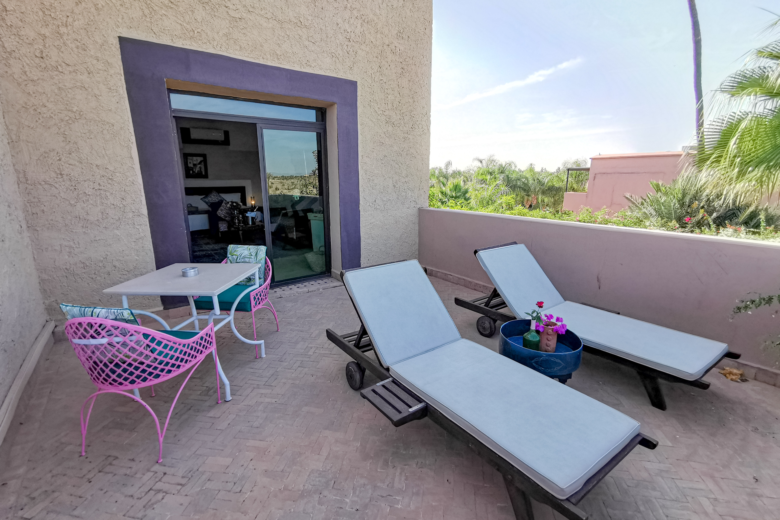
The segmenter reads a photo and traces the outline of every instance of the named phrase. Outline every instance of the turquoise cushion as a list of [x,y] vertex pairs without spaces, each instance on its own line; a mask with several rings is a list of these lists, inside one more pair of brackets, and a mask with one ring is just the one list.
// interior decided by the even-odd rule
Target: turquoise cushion
[[[264,277],[266,258],[266,246],[233,245],[229,245],[227,252],[227,263],[252,263],[262,265],[258,270],[260,285],[264,284]],[[254,285],[255,281],[254,276],[250,276],[239,282],[238,285]]]
[[[220,306],[220,311],[229,311],[238,296],[247,289],[247,285],[236,285],[224,291],[218,295],[218,299]],[[213,310],[212,298],[202,296],[194,300],[196,309]],[[251,303],[250,298],[251,292],[249,292],[240,301],[236,309],[238,311],[247,312],[251,312]]]
[[181,330],[162,330],[158,331],[173,337],[183,340],[188,340],[193,338],[198,335],[202,331],[185,330],[187,331]]

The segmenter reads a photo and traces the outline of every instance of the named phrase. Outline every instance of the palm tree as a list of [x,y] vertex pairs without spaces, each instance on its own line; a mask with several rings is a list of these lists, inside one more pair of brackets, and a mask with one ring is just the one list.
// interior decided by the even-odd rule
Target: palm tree
[[435,187],[431,192],[439,204],[443,206],[446,206],[452,203],[468,204],[470,202],[471,198],[469,194],[469,188],[465,186],[460,180],[451,180],[443,186]]
[[[701,171],[712,174],[720,187],[752,194],[757,197],[776,194],[780,185],[780,39],[754,51],[750,60],[744,68],[726,78],[718,90],[723,101],[724,115],[716,118],[706,125],[703,132],[704,144],[696,159],[696,167]],[[780,26],[780,18],[773,25]]]
[[701,146],[701,134],[704,123],[704,115],[702,87],[702,70],[701,55],[702,51],[701,44],[701,35],[696,4],[694,0],[688,0],[688,5],[690,14],[692,29],[694,57],[694,86],[696,106],[696,131],[697,141]]

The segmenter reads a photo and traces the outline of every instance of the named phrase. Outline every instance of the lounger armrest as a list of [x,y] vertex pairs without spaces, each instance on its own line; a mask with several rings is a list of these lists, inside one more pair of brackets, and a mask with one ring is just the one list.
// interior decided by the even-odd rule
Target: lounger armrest
[[361,391],[361,397],[367,400],[385,416],[396,428],[409,422],[425,418],[427,414],[427,404],[423,400],[393,379],[389,378]]

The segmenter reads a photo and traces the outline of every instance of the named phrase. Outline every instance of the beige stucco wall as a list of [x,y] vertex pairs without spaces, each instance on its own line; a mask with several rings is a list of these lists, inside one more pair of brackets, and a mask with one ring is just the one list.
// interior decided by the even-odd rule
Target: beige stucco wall
[[148,223],[120,59],[118,36],[126,36],[228,55],[272,65],[346,78],[358,81],[362,262],[366,264],[417,256],[417,208],[426,205],[429,150],[432,0],[375,2],[371,1],[233,0],[228,2],[139,0],[133,2],[87,1],[0,0],[0,101],[6,113],[10,147],[27,207],[27,219],[47,310],[55,316],[59,301],[115,305],[119,301],[101,296],[101,289],[154,269]]
[[0,404],[2,404],[20,368],[37,336],[41,331],[46,319],[23,209],[24,206],[10,154],[2,111],[0,109]]

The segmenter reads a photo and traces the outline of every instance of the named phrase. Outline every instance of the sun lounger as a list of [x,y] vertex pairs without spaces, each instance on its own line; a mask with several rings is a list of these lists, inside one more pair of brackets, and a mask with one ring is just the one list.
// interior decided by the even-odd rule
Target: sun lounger
[[533,519],[529,497],[548,505],[568,519],[584,519],[588,516],[575,505],[638,444],[653,450],[657,443],[641,433],[639,422],[603,404],[477,344],[462,338],[437,293],[416,260],[347,271],[341,275],[361,322],[360,331],[340,336],[328,328],[327,337],[355,360],[347,364],[347,380],[354,390],[362,388],[365,369],[371,372],[381,381],[360,393],[397,426],[427,416],[452,435],[462,441],[503,474],[517,519]]
[[477,320],[477,328],[482,336],[491,337],[495,332],[495,323],[524,318],[526,313],[533,309],[537,301],[544,301],[544,311],[562,317],[568,326],[583,340],[585,351],[603,357],[636,370],[653,406],[662,410],[666,410],[666,403],[659,383],[660,379],[706,389],[710,386],[702,377],[724,357],[736,359],[741,355],[729,351],[728,346],[724,343],[692,335],[577,303],[565,301],[525,246],[513,243],[475,251],[475,255],[496,288],[489,294],[470,301],[455,297],[455,304],[484,315]]

